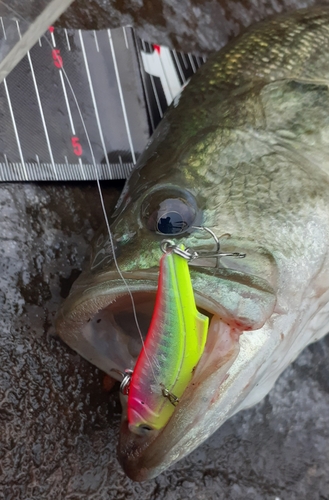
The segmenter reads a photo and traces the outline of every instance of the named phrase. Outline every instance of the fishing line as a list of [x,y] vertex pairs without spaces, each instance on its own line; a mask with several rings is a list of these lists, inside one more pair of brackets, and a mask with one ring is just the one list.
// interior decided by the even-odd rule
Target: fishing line
[[[59,71],[62,71],[70,90],[77,108],[81,121],[91,155],[92,159],[92,163],[96,180],[102,211],[108,234],[114,262],[117,271],[126,288],[130,298],[133,312],[134,319],[142,344],[142,348],[144,351],[155,379],[160,385],[160,383],[154,371],[151,360],[148,355],[139,323],[138,321],[136,308],[134,298],[129,286],[120,268],[116,258],[114,242],[106,210],[102,191],[98,174],[97,166],[93,149],[83,116],[74,90],[64,67],[62,66]],[[15,15],[21,19],[24,23],[27,22],[22,16],[11,7],[6,4],[1,0],[0,3],[6,7]],[[51,48],[53,48],[51,43],[45,35],[41,36]]]
[[[147,352],[138,320],[135,302],[129,286],[120,268],[116,258],[114,242],[105,206],[104,200],[97,169],[96,162],[92,146],[82,113],[73,88],[64,68],[62,68],[63,73],[68,84],[76,104],[86,137],[91,154],[98,191],[102,210],[108,232],[110,244],[112,250],[113,260],[118,273],[126,288],[130,298],[133,312],[134,319],[142,344],[142,348],[144,351],[155,379],[158,380],[154,372],[152,364]],[[47,38],[47,43],[50,43]]]

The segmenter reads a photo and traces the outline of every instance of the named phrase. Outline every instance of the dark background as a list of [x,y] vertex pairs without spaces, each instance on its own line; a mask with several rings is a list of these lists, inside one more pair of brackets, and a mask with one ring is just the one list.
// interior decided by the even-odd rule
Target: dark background
[[60,25],[79,28],[83,27],[89,29],[115,27],[129,24],[134,26],[142,39],[152,41],[156,40],[158,44],[164,44],[186,52],[201,53],[206,54],[215,50],[219,50],[227,41],[249,25],[272,15],[315,5],[324,5],[327,1],[308,0],[164,0],[76,0],[60,20]]

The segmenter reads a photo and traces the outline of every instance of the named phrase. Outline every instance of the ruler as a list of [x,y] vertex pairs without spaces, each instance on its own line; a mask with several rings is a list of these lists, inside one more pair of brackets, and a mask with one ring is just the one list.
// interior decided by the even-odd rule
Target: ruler
[[[203,63],[205,59],[189,54],[184,54],[138,39],[131,27],[94,31],[69,30],[50,27],[46,33],[0,85],[0,181],[58,181],[108,179],[124,179],[129,175],[152,133],[161,119],[167,107],[193,74]],[[15,28],[17,39],[21,36],[19,21],[0,17],[0,42],[5,39],[7,30]]]

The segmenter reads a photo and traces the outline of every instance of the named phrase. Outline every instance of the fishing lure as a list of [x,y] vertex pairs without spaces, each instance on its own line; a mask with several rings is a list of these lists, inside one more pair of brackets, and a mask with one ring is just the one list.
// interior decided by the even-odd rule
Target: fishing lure
[[131,377],[128,395],[128,419],[130,431],[137,433],[143,433],[154,429],[158,430],[164,427],[172,415],[179,400],[191,379],[195,368],[203,352],[207,336],[209,318],[200,313],[196,307],[187,259],[175,253],[174,248],[185,251],[183,245],[169,249],[165,252],[160,261],[160,271],[155,306],[149,329],[142,349]]

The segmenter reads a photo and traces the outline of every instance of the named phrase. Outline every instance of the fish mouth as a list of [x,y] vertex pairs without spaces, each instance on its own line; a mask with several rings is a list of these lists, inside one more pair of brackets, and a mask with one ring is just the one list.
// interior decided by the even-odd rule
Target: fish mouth
[[[126,413],[127,397],[122,395],[122,420],[118,452],[119,461],[127,475],[136,482],[153,478],[194,448],[190,442],[188,451],[183,452],[187,434],[193,436],[195,430],[199,429],[205,412],[211,411],[221,397],[223,383],[230,377],[230,370],[239,353],[241,334],[261,328],[273,312],[275,304],[275,292],[269,284],[259,278],[247,277],[242,273],[223,271],[218,275],[191,271],[197,309],[210,318],[210,322],[205,349],[189,383],[167,424],[160,430],[152,430],[142,435],[130,431]],[[57,323],[57,331],[64,341],[89,361],[119,380],[118,371],[133,369],[142,346],[141,336],[145,338],[153,313],[157,286],[157,271],[139,273],[126,273],[125,277],[131,293],[115,276],[104,276],[96,284],[76,283],[70,296],[59,313]],[[217,296],[211,284],[211,279],[215,280]],[[182,449],[177,452],[181,441]]]

